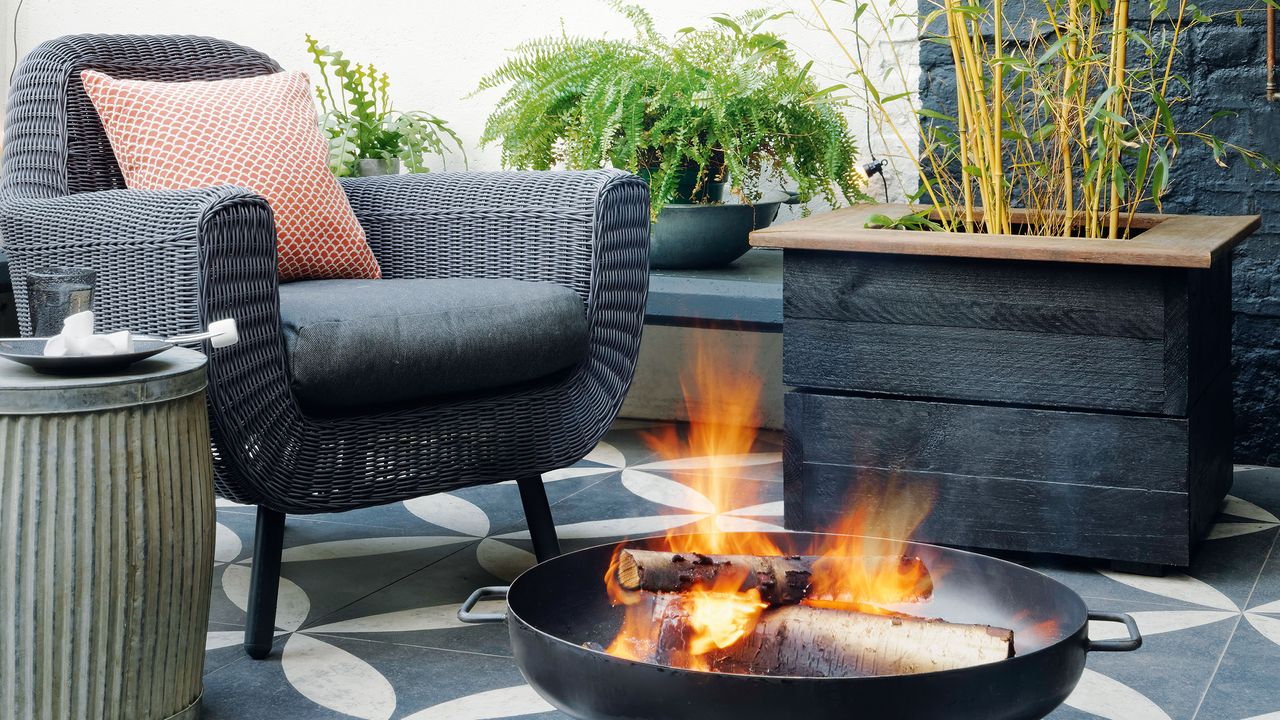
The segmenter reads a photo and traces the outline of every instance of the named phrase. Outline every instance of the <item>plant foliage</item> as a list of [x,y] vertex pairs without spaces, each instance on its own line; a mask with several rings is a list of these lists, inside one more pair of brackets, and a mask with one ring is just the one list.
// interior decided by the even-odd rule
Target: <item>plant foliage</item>
[[418,111],[396,111],[392,107],[389,95],[389,78],[385,72],[380,73],[373,65],[352,64],[341,52],[321,45],[308,33],[306,37],[307,48],[320,72],[322,82],[315,89],[322,113],[322,126],[329,138],[329,161],[331,170],[338,176],[355,175],[358,160],[398,158],[410,172],[428,172],[427,157],[444,156],[449,145],[455,148],[465,157],[465,151],[459,138],[445,121],[429,113]]
[[[1189,83],[1177,73],[1190,29],[1213,20],[1188,0],[1151,0],[1138,12],[1131,12],[1129,0],[1044,0],[1043,12],[1029,13],[1008,0],[932,0],[932,9],[917,10],[917,0],[889,0],[888,6],[857,0],[825,0],[851,9],[852,30],[835,30],[823,11],[823,0],[810,0],[824,25],[845,53],[867,96],[870,113],[902,143],[901,153],[913,162],[921,182],[915,199],[928,200],[947,229],[1006,234],[1014,231],[1010,210],[1018,205],[1030,211],[1031,234],[1117,238],[1127,237],[1135,214],[1147,205],[1159,210],[1172,181],[1175,162],[1185,142],[1206,143],[1219,166],[1234,156],[1251,167],[1279,172],[1280,165],[1258,152],[1224,141],[1210,131],[1221,112],[1187,126],[1180,108],[1191,103]],[[924,41],[942,44],[953,60],[956,116],[917,106],[915,92],[885,95],[879,87],[886,79],[872,76],[849,48],[867,42],[856,28],[870,19],[880,33],[904,22],[925,29]],[[921,137],[920,149],[905,146],[908,137]],[[900,126],[903,115],[915,119],[913,127]]]
[[652,17],[640,7],[613,2],[613,6],[633,23],[636,35],[629,39],[594,39],[561,35],[529,41],[517,47],[511,58],[481,80],[477,91],[508,87],[487,122],[482,143],[501,141],[504,165],[519,168],[546,169],[558,164],[579,170],[613,165],[649,177],[654,213],[676,197],[684,168],[695,166],[699,173],[691,194],[694,201],[707,202],[707,184],[731,179],[734,192],[747,201],[757,199],[763,171],[795,181],[803,201],[819,195],[838,205],[837,188],[848,198],[860,197],[859,180],[852,172],[855,149],[836,93],[841,87],[819,88],[811,73],[811,63],[801,64],[783,39],[766,28],[781,16],[761,9],[734,16],[715,14],[705,28],[684,28],[670,40],[657,33]]

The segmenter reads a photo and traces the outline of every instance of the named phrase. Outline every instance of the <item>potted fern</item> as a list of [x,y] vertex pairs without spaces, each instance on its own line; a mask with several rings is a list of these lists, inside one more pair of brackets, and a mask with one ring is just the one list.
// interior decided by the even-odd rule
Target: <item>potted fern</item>
[[[903,139],[898,162],[907,167],[908,204],[850,208],[760,231],[754,242],[787,249],[784,289],[785,384],[800,389],[787,399],[787,524],[796,529],[823,528],[842,505],[829,501],[850,491],[875,499],[901,481],[937,487],[936,503],[916,539],[969,546],[1105,558],[1132,570],[1186,565],[1231,484],[1231,247],[1258,228],[1260,218],[1163,214],[1162,199],[1176,177],[1180,148],[1204,142],[1219,165],[1239,162],[1274,173],[1274,161],[1214,136],[1211,117],[1198,118],[1178,70],[1191,28],[1210,20],[1190,3],[1152,2],[1132,24],[1128,1],[1049,0],[1033,14],[1000,0],[926,0],[922,7],[814,0],[813,7],[847,57],[885,137]],[[921,106],[915,76],[872,76],[859,61],[862,33],[828,21],[833,8],[876,37],[924,30],[924,41],[944,48],[946,104]]]
[[354,64],[339,51],[321,45],[309,33],[306,37],[307,49],[320,73],[321,82],[315,89],[321,110],[323,128],[328,136],[330,169],[338,176],[357,176],[397,174],[403,165],[410,172],[427,172],[429,157],[443,157],[450,146],[466,157],[460,139],[444,120],[429,113],[418,111],[397,111],[392,106],[389,94],[390,78],[371,64]]
[[819,196],[836,206],[842,199],[862,197],[853,165],[855,149],[834,88],[821,88],[782,38],[767,29],[780,15],[758,10],[735,16],[715,15],[704,28],[685,28],[669,39],[656,32],[652,17],[638,6],[614,4],[634,25],[634,38],[602,39],[556,36],[530,41],[516,48],[512,57],[480,81],[477,92],[505,86],[506,90],[488,119],[481,143],[501,142],[503,164],[524,169],[617,167],[639,174],[650,182],[654,225],[651,261],[655,267],[702,267],[728,264],[749,249],[747,237],[751,229],[769,224],[789,194],[764,190],[766,177],[794,184],[801,202]]

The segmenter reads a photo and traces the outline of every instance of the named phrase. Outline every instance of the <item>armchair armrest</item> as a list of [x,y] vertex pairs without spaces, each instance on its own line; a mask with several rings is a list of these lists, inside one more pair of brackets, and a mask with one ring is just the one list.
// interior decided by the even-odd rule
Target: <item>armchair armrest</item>
[[[91,268],[98,273],[95,306],[100,330],[128,329],[162,336],[202,330],[201,297],[202,226],[238,205],[266,204],[244,189],[221,187],[178,191],[115,190],[36,199],[10,199],[0,206],[0,238],[9,257],[23,333],[30,332],[24,275],[34,267],[44,265],[71,265]],[[267,230],[271,230],[270,210],[266,211]]]
[[642,179],[616,170],[578,172],[433,173],[343,180],[343,185],[386,277],[494,277],[553,282],[576,290],[585,304],[590,336],[588,356],[566,384],[567,392],[584,398],[578,427],[591,429],[563,449],[574,461],[586,454],[612,422],[626,394],[633,375],[643,326],[648,285],[649,191]]
[[0,235],[10,259],[23,332],[30,332],[24,279],[26,271],[38,265],[75,265],[94,269],[99,274],[94,304],[99,330],[125,329],[164,336],[201,331],[210,320],[235,317],[241,342],[217,350],[205,343],[209,378],[208,389],[219,494],[247,503],[260,500],[266,480],[248,457],[262,442],[284,448],[291,438],[266,436],[292,433],[302,417],[290,392],[279,320],[276,237],[271,210],[264,199],[242,188],[226,186],[176,191],[113,190],[39,199],[10,199],[0,205]]
[[[348,179],[342,183],[386,277],[492,277],[555,282],[575,289],[587,301],[594,256],[604,243],[614,243],[616,239],[602,232],[601,213],[612,212],[622,186],[631,186],[631,194],[645,190],[642,182],[623,172],[606,170],[579,172],[447,172]],[[642,220],[647,233],[647,213]]]

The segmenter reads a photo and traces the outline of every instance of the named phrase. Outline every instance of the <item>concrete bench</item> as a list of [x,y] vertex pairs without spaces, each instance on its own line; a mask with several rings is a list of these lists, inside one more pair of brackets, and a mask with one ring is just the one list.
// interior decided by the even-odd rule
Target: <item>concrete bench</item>
[[[758,411],[762,428],[782,428],[781,334],[782,328],[782,252],[769,249],[754,249],[727,268],[704,270],[655,270],[651,272],[645,329],[635,379],[622,411],[623,417],[662,420],[688,420],[688,414],[680,383],[681,373],[690,367],[697,344],[730,352],[729,357],[741,358],[743,364],[732,371],[754,375],[762,385]],[[693,396],[688,401],[696,405],[701,399]]]

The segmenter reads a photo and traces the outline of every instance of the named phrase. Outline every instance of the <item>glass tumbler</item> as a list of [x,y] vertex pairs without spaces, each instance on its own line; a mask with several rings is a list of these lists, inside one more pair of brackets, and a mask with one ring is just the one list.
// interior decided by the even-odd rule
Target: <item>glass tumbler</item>
[[62,330],[64,321],[68,316],[92,309],[93,294],[96,283],[96,272],[90,269],[71,267],[39,267],[27,272],[28,301],[32,332],[35,337],[49,337],[59,334]]

